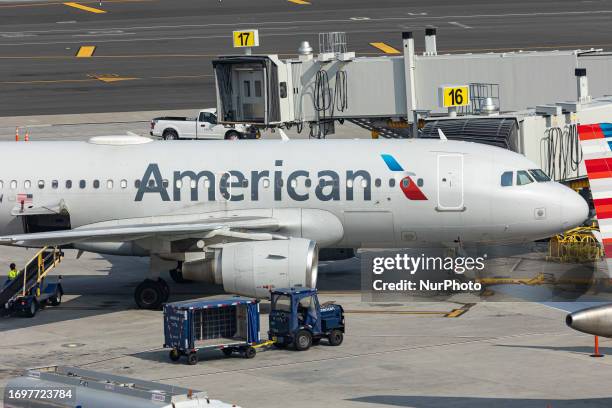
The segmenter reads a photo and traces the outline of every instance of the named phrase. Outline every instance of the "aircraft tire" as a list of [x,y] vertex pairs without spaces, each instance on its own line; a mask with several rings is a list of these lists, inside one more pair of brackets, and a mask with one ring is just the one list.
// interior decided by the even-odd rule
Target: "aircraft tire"
[[168,301],[170,294],[170,289],[168,284],[164,279],[160,278],[159,277],[157,282],[161,285],[163,295],[163,299],[162,303],[164,303]]
[[164,294],[162,285],[159,282],[147,279],[140,283],[137,287],[134,294],[137,306],[142,309],[159,310],[163,302]]

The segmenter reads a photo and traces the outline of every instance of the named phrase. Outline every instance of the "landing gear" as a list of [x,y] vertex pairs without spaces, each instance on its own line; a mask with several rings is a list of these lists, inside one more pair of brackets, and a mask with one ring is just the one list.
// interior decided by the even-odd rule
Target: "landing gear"
[[162,304],[168,300],[170,291],[167,283],[163,279],[159,278],[156,280],[146,279],[136,287],[135,294],[134,294],[136,303],[138,307],[143,309],[158,310],[161,308]]
[[179,262],[176,268],[174,269],[169,270],[170,277],[171,277],[173,281],[180,284],[185,283],[190,283],[191,281],[187,279],[184,278],[182,274],[182,262]]

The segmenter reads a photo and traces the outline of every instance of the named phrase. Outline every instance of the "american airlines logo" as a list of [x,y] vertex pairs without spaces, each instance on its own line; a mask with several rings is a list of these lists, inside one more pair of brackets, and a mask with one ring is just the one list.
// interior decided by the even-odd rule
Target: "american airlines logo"
[[[311,178],[311,172],[304,170],[294,170],[285,177],[282,160],[275,160],[275,170],[252,170],[248,175],[238,170],[230,170],[221,174],[216,174],[208,170],[204,170],[197,173],[191,170],[173,171],[173,182],[171,186],[166,187],[159,166],[155,163],[149,164],[142,178],[134,201],[142,201],[145,194],[157,194],[164,201],[179,201],[183,199],[181,192],[183,184],[187,180],[190,187],[190,201],[200,201],[201,186],[204,185],[207,201],[217,201],[217,190],[225,201],[244,201],[249,194],[251,201],[259,201],[261,184],[269,186],[273,191],[274,201],[283,201],[285,193],[292,201],[306,201],[310,199],[313,187],[315,197],[321,201],[340,201],[341,177],[338,172],[331,170],[321,170],[317,172],[315,183]],[[345,181],[345,199],[351,201],[355,199],[355,187],[359,185],[362,192],[364,201],[370,201],[372,197],[371,174],[365,170],[347,170],[344,175]],[[298,185],[304,186],[299,189]]]
[[[218,192],[226,201],[244,201],[249,194],[251,201],[259,201],[261,185],[272,188],[275,202],[283,200],[284,193],[293,201],[308,201],[312,192],[319,201],[339,201],[341,197],[341,185],[344,186],[345,200],[352,202],[355,198],[355,188],[359,185],[364,201],[372,201],[372,175],[366,170],[347,170],[343,176],[333,170],[321,170],[313,174],[306,170],[294,170],[285,177],[282,160],[275,160],[275,170],[254,170],[247,174],[233,169],[219,175],[207,170],[196,172],[191,170],[173,171],[173,182],[171,186],[166,183],[156,162],[149,164],[140,182],[135,201],[142,201],[145,194],[156,194],[164,201],[180,201],[184,199],[181,195],[184,181],[188,181],[191,201],[199,201],[202,183],[203,183],[207,201],[216,201]],[[400,187],[406,197],[411,200],[428,200],[410,176],[404,176],[400,182]],[[380,155],[392,172],[404,171],[397,161],[390,155]],[[315,177],[314,184],[311,176]],[[345,182],[341,183],[343,177]]]

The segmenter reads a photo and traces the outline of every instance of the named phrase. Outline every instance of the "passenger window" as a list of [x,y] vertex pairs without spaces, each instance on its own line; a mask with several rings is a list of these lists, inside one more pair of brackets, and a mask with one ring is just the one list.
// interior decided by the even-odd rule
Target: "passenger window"
[[31,182],[30,180],[26,180],[25,182],[24,180],[24,188],[26,189],[30,189],[31,187]]
[[405,188],[409,187],[410,181],[408,178],[406,178],[402,180],[402,186]]
[[307,178],[305,181],[305,187],[310,188],[312,186],[312,182],[311,179]]
[[392,178],[390,179],[389,180],[389,187],[394,187],[396,183],[396,180]]
[[346,184],[348,188],[353,188],[353,180],[349,179],[348,178]]
[[368,186],[368,180],[364,179],[362,179],[361,183],[361,187],[363,188],[367,188]]
[[80,180],[79,183],[79,188],[84,189],[86,186],[86,181],[84,180]]
[[100,181],[98,180],[94,180],[93,183],[93,187],[94,189],[98,189],[100,186]]
[[120,187],[123,189],[127,188],[127,180],[123,179],[120,182]]
[[72,181],[70,180],[66,180],[65,185],[66,189],[71,189],[72,187]]
[[107,180],[107,189],[113,189],[113,185],[114,186],[113,180]]
[[[247,186],[248,188],[248,179],[247,181],[246,179],[242,181],[242,187],[246,188]],[[297,185],[297,182],[296,183]]]
[[3,189],[4,188],[4,184],[2,180],[0,180],[0,189]]
[[517,185],[524,185],[529,184],[533,182],[533,180],[527,171],[518,171],[517,174]]
[[544,182],[551,181],[550,177],[543,171],[540,169],[533,169],[529,170],[529,172],[534,179],[538,182]]
[[263,187],[265,188],[269,188],[270,184],[270,180],[266,178],[267,179],[263,179]]
[[193,178],[190,182],[190,187],[193,189],[195,189],[197,186],[196,180],[193,180]]
[[505,171],[501,176],[501,182],[500,182],[502,187],[511,186],[513,185],[513,172],[511,171]]
[[162,182],[164,188],[168,188],[169,186],[169,181],[167,179],[163,179]]
[[141,185],[141,181],[138,179],[136,180],[135,181],[134,185],[136,189],[139,189]]
[[156,186],[155,180],[149,180],[148,183],[148,187],[152,188]]
[[44,180],[39,180],[37,184],[38,184],[38,188],[40,189],[44,189],[45,185],[45,184]]
[[424,182],[422,178],[418,178],[420,179],[417,179],[417,186],[419,187],[423,187],[424,183]]
[[204,182],[204,186],[205,188],[209,188],[210,186],[210,181],[209,179],[205,179]]
[[17,189],[17,184],[18,184],[16,180],[12,180],[10,184],[10,188],[13,190]]
[[52,180],[52,184],[51,185],[52,189],[58,189],[59,185],[59,184],[58,180]]
[[176,188],[181,189],[182,187],[182,180],[176,180],[176,184],[175,182]]
[[297,181],[296,179],[292,179],[291,182],[291,187],[293,188],[297,188]]
[[376,179],[375,180],[375,186],[377,187],[381,187],[381,180],[382,179],[378,178]]

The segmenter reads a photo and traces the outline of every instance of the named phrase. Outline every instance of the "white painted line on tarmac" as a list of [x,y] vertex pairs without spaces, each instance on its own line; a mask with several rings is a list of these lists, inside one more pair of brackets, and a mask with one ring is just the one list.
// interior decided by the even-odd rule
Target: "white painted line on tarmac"
[[453,25],[466,29],[472,29],[473,27],[457,22],[453,21],[447,23]]

